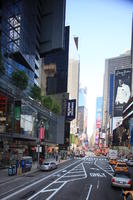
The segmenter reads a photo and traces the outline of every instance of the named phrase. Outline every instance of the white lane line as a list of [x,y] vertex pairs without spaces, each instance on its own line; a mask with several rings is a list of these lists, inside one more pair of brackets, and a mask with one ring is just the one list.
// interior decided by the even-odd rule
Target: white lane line
[[110,166],[110,167],[112,171],[113,173],[114,171],[111,165]]
[[[56,172],[54,172],[54,173],[47,176],[41,179],[40,179],[37,181],[27,186],[26,186],[23,188],[5,197],[0,200],[5,200],[9,199],[14,196],[20,193],[21,192],[22,192],[37,184],[53,176],[53,175],[58,173],[62,171],[63,170],[64,170],[77,163],[80,162],[79,160],[77,161],[76,162],[71,164],[60,170]],[[15,187],[14,189],[16,189]],[[9,190],[8,192],[10,192]],[[3,193],[2,195],[4,195]]]
[[59,183],[59,181],[61,178],[65,178],[67,174],[69,174],[70,171],[80,166],[81,164],[82,166],[82,168],[84,172],[84,177],[82,177],[70,180],[64,181],[60,187],[53,193],[52,193],[50,197],[48,197],[48,200],[54,196],[66,183],[74,181],[83,179],[87,178],[87,176],[83,163],[81,163],[77,166],[76,166],[65,174],[60,177],[53,182],[51,183],[47,186],[41,190],[39,191],[28,199],[29,200],[30,200],[37,197],[38,194],[41,193],[45,192],[46,188],[47,188],[53,184],[55,183]]
[[50,190],[46,190],[41,193],[44,193],[49,192],[57,190],[58,189],[48,189]]
[[97,190],[99,187],[99,178],[97,184]]
[[98,165],[97,166],[96,162],[95,160],[94,165],[95,165],[106,173],[113,177],[114,176],[102,168]]
[[84,176],[84,174],[80,174],[78,175],[67,175],[63,177],[73,177]]
[[[33,195],[29,198],[27,199],[30,200],[34,198],[38,196],[36,195],[38,195],[43,192],[46,190],[44,189],[48,189],[47,188],[55,183],[58,183],[58,179],[59,181],[60,179],[65,177],[69,172],[69,171],[67,172],[60,177],[56,179],[56,180],[52,182],[48,185]],[[62,184],[59,188],[61,189],[63,184],[63,187],[68,181],[69,180],[65,181],[64,180],[64,184],[63,182]],[[70,171],[76,168],[77,167],[83,163],[81,163],[77,166],[76,166],[72,169]],[[55,190],[54,195],[56,192]],[[58,191],[60,190],[58,189],[57,189]],[[52,196],[53,198],[53,195]]]
[[82,170],[74,170],[68,173],[76,173],[83,172],[83,168]]
[[93,185],[90,185],[87,197],[86,196],[86,200],[88,200],[91,192],[92,186]]
[[62,188],[62,186],[63,188],[66,183],[65,181],[64,184],[63,184],[54,192],[45,200],[49,200]]

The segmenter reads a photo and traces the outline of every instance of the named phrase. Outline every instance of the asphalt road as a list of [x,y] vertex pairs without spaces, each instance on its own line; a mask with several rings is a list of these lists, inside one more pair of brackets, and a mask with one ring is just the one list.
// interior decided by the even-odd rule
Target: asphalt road
[[113,168],[109,165],[107,160],[103,157],[86,157],[86,158],[74,160],[63,164],[57,169],[51,172],[38,172],[28,177],[24,177],[19,183],[15,181],[7,185],[0,187],[2,190],[2,194],[0,191],[0,199],[7,200],[5,199],[16,200],[46,200],[51,200],[49,199],[56,200],[122,200],[121,193],[122,193],[121,189],[113,189],[111,186],[111,179],[113,172]]

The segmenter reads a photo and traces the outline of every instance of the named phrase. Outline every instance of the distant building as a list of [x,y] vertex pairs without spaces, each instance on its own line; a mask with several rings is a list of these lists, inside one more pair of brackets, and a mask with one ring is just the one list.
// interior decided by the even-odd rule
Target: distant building
[[95,140],[95,144],[98,145],[101,143],[101,139],[103,138],[102,135],[102,129],[101,131],[102,125],[102,116],[103,102],[103,97],[97,97],[96,102],[96,123],[95,128],[96,126]]
[[[128,88],[127,87],[131,88],[131,58],[130,51],[127,51],[127,52],[117,57],[111,58],[105,60],[105,70],[104,74],[103,93],[103,113],[102,128],[106,134],[106,144],[109,145],[110,145],[110,141],[115,133],[113,134],[116,128],[122,124],[122,112],[124,104],[125,104],[123,100],[121,99],[118,101],[117,99],[117,95],[118,85],[120,81],[118,80],[123,80],[128,86],[124,88]],[[121,93],[122,98],[124,98],[124,92],[123,94]]]
[[64,146],[62,143],[62,147],[66,150],[69,145],[70,134],[77,134],[77,119],[78,101],[79,79],[79,71],[80,65],[78,52],[77,45],[78,40],[71,36],[70,30],[70,26],[66,26],[64,34],[65,38],[64,43],[64,49],[59,51],[53,52],[48,55],[46,55],[43,61],[44,75],[44,77],[46,84],[43,85],[43,81],[42,83],[43,93],[47,95],[52,95],[53,98],[59,102],[60,102],[61,108],[61,114],[66,116],[66,109],[67,103],[73,100],[76,102],[75,107],[75,114],[74,119],[71,120],[66,118],[65,123],[65,125]]

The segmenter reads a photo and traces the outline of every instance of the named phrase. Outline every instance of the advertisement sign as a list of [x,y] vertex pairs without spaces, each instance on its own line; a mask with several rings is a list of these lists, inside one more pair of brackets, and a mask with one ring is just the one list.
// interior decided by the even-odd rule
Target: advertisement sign
[[121,117],[113,117],[113,130],[120,126],[122,124],[123,118]]
[[76,106],[76,99],[71,99],[73,100],[67,100],[66,113],[66,119],[70,121],[74,119],[75,119],[75,114],[76,110],[75,112]]
[[132,117],[129,121],[129,125],[130,137],[130,145],[133,146],[133,119]]
[[114,100],[114,116],[122,116],[123,107],[128,101],[130,97],[131,93],[131,68],[126,68],[128,69],[124,69],[116,70],[115,73],[115,83]]
[[102,112],[103,102],[103,98],[101,97],[97,97],[96,102],[96,128],[101,128],[102,118]]
[[40,127],[40,141],[43,140],[44,140],[45,134],[45,127]]

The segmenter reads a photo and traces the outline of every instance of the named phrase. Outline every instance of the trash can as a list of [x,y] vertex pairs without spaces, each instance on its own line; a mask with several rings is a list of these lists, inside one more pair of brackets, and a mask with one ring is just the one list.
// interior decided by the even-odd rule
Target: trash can
[[16,166],[14,164],[13,166],[9,166],[8,169],[8,175],[11,176],[16,174]]
[[8,175],[11,176],[13,175],[13,170],[12,166],[9,166],[8,169]]

